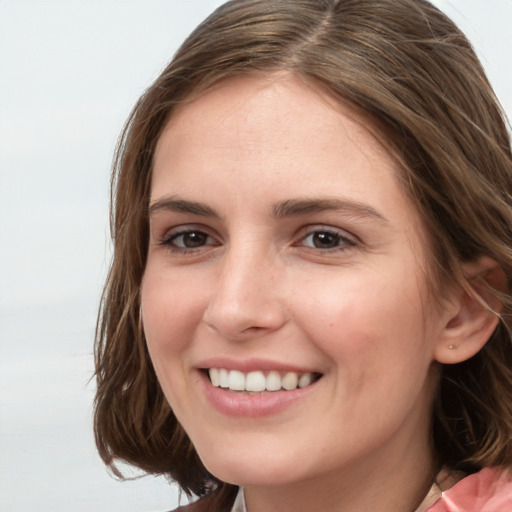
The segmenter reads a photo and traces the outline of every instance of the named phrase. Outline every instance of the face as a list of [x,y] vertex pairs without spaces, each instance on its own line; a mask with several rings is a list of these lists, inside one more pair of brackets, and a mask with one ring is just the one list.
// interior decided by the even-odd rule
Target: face
[[250,486],[287,485],[377,467],[431,458],[428,443],[429,416],[436,381],[432,354],[447,321],[443,313],[428,307],[425,250],[419,217],[398,183],[394,161],[365,128],[365,123],[347,107],[289,76],[275,75],[269,78],[244,77],[226,81],[178,110],[162,134],[156,150],[150,204],[150,241],[142,291],[143,322],[150,354],[163,391],[207,468],[224,481]]

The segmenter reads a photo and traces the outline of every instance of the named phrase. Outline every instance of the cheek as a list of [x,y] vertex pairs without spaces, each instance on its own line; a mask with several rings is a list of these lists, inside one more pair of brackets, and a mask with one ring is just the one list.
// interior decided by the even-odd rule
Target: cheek
[[338,364],[354,367],[358,366],[361,372],[366,368],[377,368],[389,364],[401,366],[410,365],[410,359],[418,356],[418,349],[424,346],[426,336],[422,302],[423,292],[415,276],[407,276],[402,272],[389,268],[366,274],[363,280],[360,275],[352,278],[350,271],[338,279],[335,277],[323,282],[323,286],[306,286],[302,293],[301,309],[297,313],[298,320],[318,346]]
[[355,443],[361,433],[361,425],[370,422],[386,433],[420,404],[426,409],[430,391],[429,371],[432,359],[429,335],[425,328],[421,290],[414,279],[400,279],[400,274],[385,279],[377,274],[367,281],[359,280],[355,283],[346,279],[322,288],[320,293],[304,294],[303,308],[298,314],[302,320],[302,327],[315,344],[330,360],[329,378],[336,390],[331,405],[332,411],[341,410],[340,416],[354,418],[359,426],[351,432]]
[[144,330],[146,341],[153,366],[165,396],[176,414],[187,404],[182,404],[182,397],[186,388],[185,383],[189,376],[187,372],[188,364],[187,359],[188,349],[191,345],[202,314],[202,299],[196,288],[180,281],[179,276],[173,275],[163,269],[154,269],[149,267],[144,276],[141,292],[141,300]]
[[141,292],[141,296],[144,330],[150,351],[154,353],[177,352],[186,347],[194,330],[202,315],[202,298],[196,287],[181,282],[179,278],[169,272],[158,271],[148,268],[144,276]]

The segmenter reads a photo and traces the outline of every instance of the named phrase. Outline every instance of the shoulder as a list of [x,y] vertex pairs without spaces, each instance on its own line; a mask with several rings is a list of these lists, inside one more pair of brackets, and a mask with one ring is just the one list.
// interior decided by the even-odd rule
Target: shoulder
[[441,497],[435,505],[428,512],[450,512],[454,511],[467,512],[481,511],[484,512],[512,512],[512,474],[509,470],[496,468],[485,468],[479,472],[465,477],[448,490],[442,493]]

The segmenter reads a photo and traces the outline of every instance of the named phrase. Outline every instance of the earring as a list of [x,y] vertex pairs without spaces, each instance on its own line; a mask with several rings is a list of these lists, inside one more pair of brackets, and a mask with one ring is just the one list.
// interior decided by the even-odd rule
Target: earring
[[447,347],[451,350],[454,350],[458,348],[458,344],[456,343],[452,344],[451,344]]

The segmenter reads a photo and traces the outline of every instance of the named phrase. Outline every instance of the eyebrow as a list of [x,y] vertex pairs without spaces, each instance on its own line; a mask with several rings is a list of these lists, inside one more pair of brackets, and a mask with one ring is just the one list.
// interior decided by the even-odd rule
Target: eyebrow
[[389,221],[375,209],[369,205],[355,201],[339,199],[340,198],[321,198],[319,199],[313,198],[311,199],[299,199],[301,200],[292,199],[280,202],[273,206],[272,215],[277,218],[297,216],[328,211],[337,211],[342,212],[355,217],[373,219],[385,224]]
[[219,215],[214,209],[203,203],[192,201],[182,199],[176,196],[169,196],[158,199],[149,206],[148,212],[150,216],[160,211],[170,211],[191,214],[206,217],[212,217],[218,219],[221,217]]
[[[272,209],[272,216],[276,218],[282,218],[298,216],[329,211],[333,211],[342,212],[354,217],[373,219],[385,224],[389,221],[370,205],[355,201],[345,200],[337,198],[311,198],[309,199],[291,199],[279,202],[274,205]],[[161,211],[170,211],[190,214],[218,219],[222,218],[214,209],[204,203],[182,199],[177,196],[166,196],[157,200],[150,205],[148,210],[150,216]]]

